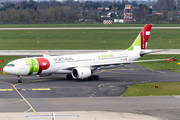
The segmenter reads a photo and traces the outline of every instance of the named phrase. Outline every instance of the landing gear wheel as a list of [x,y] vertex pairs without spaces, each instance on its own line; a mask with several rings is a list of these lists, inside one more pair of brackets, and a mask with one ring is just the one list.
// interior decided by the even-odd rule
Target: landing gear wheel
[[99,80],[99,76],[97,75],[95,75],[95,79],[98,80]]
[[67,74],[66,77],[68,79],[72,79],[73,78],[71,74]]
[[22,83],[22,79],[18,79],[18,83]]
[[89,79],[87,80],[92,80],[92,76],[91,76],[87,78]]
[[22,83],[22,76],[18,76],[18,83]]
[[93,75],[89,77],[88,76],[88,80],[99,80],[99,76],[97,75]]

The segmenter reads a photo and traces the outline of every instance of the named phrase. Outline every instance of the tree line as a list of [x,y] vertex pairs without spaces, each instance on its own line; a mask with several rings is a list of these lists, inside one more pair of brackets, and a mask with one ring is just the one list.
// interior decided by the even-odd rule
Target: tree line
[[125,4],[131,4],[134,6],[138,6],[136,1],[132,1],[134,2],[128,2],[128,0],[124,0],[121,2],[119,1],[115,2],[103,1],[105,2],[91,1],[80,2],[78,1],[68,0],[61,2],[53,0],[47,1],[41,1],[37,2],[32,0],[26,1],[20,0],[22,1],[16,2],[7,2],[1,3],[0,12],[0,22],[3,23],[9,23],[36,22],[45,22],[72,23],[79,22],[79,19],[85,19],[92,20],[89,22],[102,22],[103,20],[108,18],[101,18],[98,9],[100,7],[107,7],[110,9],[107,11],[116,10],[123,10],[125,6]]
[[65,6],[63,5],[59,2],[38,2],[40,3],[31,0],[31,1],[28,2],[24,1],[20,3],[9,3],[11,2],[4,3],[4,7],[0,8],[0,22],[74,22],[77,20],[78,16],[78,14],[69,6]]
[[[162,19],[156,16],[148,16],[148,14],[152,14],[153,11],[157,11],[159,10],[163,11],[165,9],[164,13],[168,11],[166,10],[173,10],[178,8],[179,7],[174,5],[174,0],[159,0],[156,2],[151,2],[147,4],[139,4],[138,5],[136,1],[129,2],[128,0],[116,1],[118,2],[112,1],[114,2],[108,1],[89,1],[81,2],[72,0],[68,0],[61,2],[55,0],[45,1],[41,1],[37,2],[32,0],[26,1],[28,0],[19,0],[19,2],[2,2],[0,6],[0,22],[3,23],[12,23],[41,22],[45,22],[66,23],[72,23],[81,22],[78,20],[83,19],[87,19],[88,21],[86,22],[102,22],[103,20],[104,19],[123,18],[123,14],[122,12],[121,16],[115,17],[117,16],[112,16],[112,18],[101,18],[100,13],[102,12],[98,11],[98,8],[103,7],[109,8],[109,10],[105,12],[107,12],[113,10],[119,11],[123,11],[126,4],[134,6],[133,7],[133,14],[134,18],[138,21],[142,21],[143,19],[157,21]],[[105,11],[105,9],[102,10]],[[152,6],[151,8],[149,7]],[[162,18],[163,19],[166,17]]]

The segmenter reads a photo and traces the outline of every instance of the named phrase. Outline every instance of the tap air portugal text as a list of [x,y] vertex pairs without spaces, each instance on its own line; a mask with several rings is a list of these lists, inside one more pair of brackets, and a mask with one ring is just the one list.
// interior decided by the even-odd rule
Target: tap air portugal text
[[82,79],[86,78],[91,79],[99,79],[99,75],[93,75],[94,70],[99,70],[104,69],[113,68],[121,66],[125,64],[137,62],[142,62],[155,61],[166,60],[166,59],[144,60],[135,61],[144,55],[152,52],[152,50],[148,50],[146,49],[152,25],[150,24],[149,24],[144,26],[144,27],[135,40],[131,46],[127,49],[123,51],[113,51],[97,53],[85,54],[68,55],[58,56],[50,56],[46,54],[42,57],[38,57],[28,58],[19,59],[9,62],[3,69],[3,71],[9,74],[16,75],[18,76],[18,83],[22,82],[22,76],[37,75],[41,77],[44,76],[48,76],[54,74],[67,74],[67,78]]

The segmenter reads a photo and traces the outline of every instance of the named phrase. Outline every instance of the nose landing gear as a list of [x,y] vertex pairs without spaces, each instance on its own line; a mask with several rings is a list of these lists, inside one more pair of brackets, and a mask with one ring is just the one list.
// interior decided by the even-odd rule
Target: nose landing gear
[[22,76],[17,76],[18,78],[18,83],[22,83]]

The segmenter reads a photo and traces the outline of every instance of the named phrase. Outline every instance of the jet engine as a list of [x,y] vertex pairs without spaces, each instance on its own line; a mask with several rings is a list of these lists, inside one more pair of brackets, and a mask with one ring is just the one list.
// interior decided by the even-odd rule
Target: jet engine
[[90,76],[91,76],[91,70],[88,68],[75,68],[71,71],[73,72],[71,73],[73,78],[76,79],[81,79],[86,78]]

